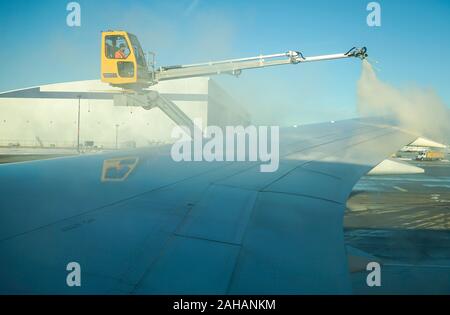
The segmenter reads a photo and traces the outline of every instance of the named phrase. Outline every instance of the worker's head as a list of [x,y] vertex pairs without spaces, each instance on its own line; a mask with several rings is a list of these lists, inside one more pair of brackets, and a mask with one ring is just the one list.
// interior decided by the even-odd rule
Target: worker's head
[[121,43],[119,47],[119,51],[120,49],[123,53],[124,52],[126,48],[125,44]]

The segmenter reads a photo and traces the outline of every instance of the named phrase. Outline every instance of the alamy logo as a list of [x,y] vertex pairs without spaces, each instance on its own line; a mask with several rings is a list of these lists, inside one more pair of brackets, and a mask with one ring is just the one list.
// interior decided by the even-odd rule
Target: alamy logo
[[[171,151],[171,156],[173,160],[177,162],[184,161],[242,161],[261,162],[260,169],[261,172],[276,172],[279,166],[279,126],[249,126],[245,127],[241,126],[226,126],[224,131],[221,127],[215,126],[207,126],[203,132],[198,128],[194,128],[193,136],[187,127],[183,126],[176,126],[172,131],[172,138],[178,139],[173,145]],[[202,119],[194,119],[195,126],[202,126]]]
[[80,287],[81,285],[81,267],[79,263],[75,262],[71,262],[66,266],[66,270],[69,271],[66,278],[66,282],[67,286],[72,287]]
[[66,10],[71,12],[66,16],[66,22],[69,27],[80,27],[81,25],[81,8],[79,3],[75,2],[71,2],[67,4],[66,9]]
[[366,282],[367,286],[372,287],[380,287],[381,285],[381,267],[379,263],[377,262],[371,262],[367,265],[366,270],[371,272],[366,276]]
[[370,2],[369,4],[368,2],[366,9],[370,12],[367,17],[366,21],[368,26],[371,27],[380,27],[381,25],[381,7],[379,3],[377,2]]

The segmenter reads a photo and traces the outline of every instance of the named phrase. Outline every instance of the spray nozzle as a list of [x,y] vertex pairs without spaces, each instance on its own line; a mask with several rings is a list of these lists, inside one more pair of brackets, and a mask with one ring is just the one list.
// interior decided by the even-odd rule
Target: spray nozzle
[[358,48],[354,47],[350,49],[345,55],[352,57],[356,57],[361,59],[362,60],[366,59],[368,56],[367,52],[367,48],[366,47]]

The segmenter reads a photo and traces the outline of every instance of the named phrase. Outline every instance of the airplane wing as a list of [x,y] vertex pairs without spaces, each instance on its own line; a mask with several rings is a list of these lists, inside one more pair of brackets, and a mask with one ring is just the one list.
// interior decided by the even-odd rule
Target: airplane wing
[[[403,146],[414,141],[417,137],[381,120],[373,119],[350,120],[280,129],[280,167],[275,173],[260,173],[258,162],[174,162],[170,156],[170,146],[21,163],[0,165],[0,293],[39,294],[123,293],[146,294],[305,294],[350,293],[351,289],[344,242],[343,221],[347,198],[358,179]],[[78,262],[81,268],[81,287],[69,287],[66,282],[69,262]]]

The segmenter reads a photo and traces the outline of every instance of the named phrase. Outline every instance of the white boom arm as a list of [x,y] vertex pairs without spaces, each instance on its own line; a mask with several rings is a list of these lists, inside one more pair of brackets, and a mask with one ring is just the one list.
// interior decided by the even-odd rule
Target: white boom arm
[[353,48],[346,53],[336,54],[305,57],[300,52],[294,51],[288,51],[287,53],[268,55],[263,55],[254,57],[219,61],[195,64],[161,67],[154,72],[155,82],[166,80],[191,77],[215,75],[220,74],[231,74],[237,76],[241,74],[242,70],[289,64],[295,64],[307,62],[331,60],[355,57],[363,59],[367,57],[367,49],[364,47],[360,49]]
[[[346,53],[338,54],[304,57],[300,52],[292,51],[283,54],[263,55],[255,57],[227,60],[196,64],[162,67],[156,70],[151,71],[152,84],[156,84],[159,81],[183,78],[214,75],[219,74],[226,74],[239,75],[245,69],[261,68],[265,67],[288,64],[296,64],[306,62],[320,61],[355,57],[363,59],[367,57],[366,47],[359,49],[353,48]],[[147,91],[144,93],[124,93],[119,95],[115,95],[113,103],[117,106],[140,106],[146,109],[150,109],[154,107],[158,107],[172,119],[178,125],[186,126],[190,131],[192,136],[197,128],[188,116],[175,104],[161,95],[156,91]]]

